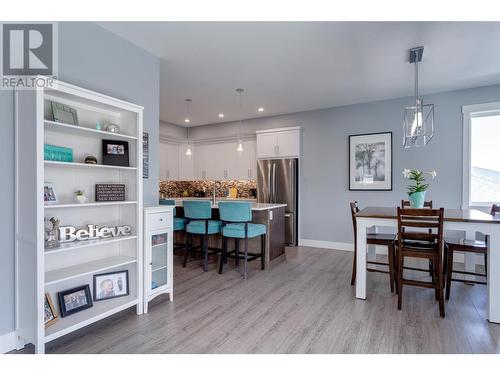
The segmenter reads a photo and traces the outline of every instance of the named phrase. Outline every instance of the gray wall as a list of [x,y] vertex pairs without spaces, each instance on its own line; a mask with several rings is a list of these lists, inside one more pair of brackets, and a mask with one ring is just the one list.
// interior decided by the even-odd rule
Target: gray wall
[[[426,170],[436,170],[438,175],[428,192],[428,198],[434,200],[436,205],[451,208],[459,208],[461,204],[462,174],[462,124],[461,105],[500,101],[500,85],[428,95],[424,98],[426,102],[435,104],[435,136],[425,149],[402,150],[402,128],[403,108],[411,104],[412,98],[404,98],[270,117],[248,120],[243,123],[246,134],[261,129],[297,126],[303,127],[302,179],[300,183],[302,205],[300,238],[305,239],[352,243],[352,230],[348,207],[348,201],[358,200],[361,206],[370,205],[396,205],[405,195],[405,188],[408,182],[402,178],[402,168],[416,168]],[[393,192],[361,192],[348,190],[348,135],[386,131],[393,131]],[[193,128],[190,133],[192,139],[198,139],[229,136],[237,134],[237,123],[224,123]]]
[[187,138],[187,128],[166,122],[164,122],[160,121],[160,128],[159,126],[160,137],[164,137],[172,139],[177,139],[182,140]]
[[[159,60],[144,50],[92,23],[59,23],[59,79],[77,85],[144,106],[144,131],[149,132],[150,142],[150,174],[148,179],[144,179],[144,204],[156,204],[158,197],[159,82]],[[2,217],[0,228],[0,236],[2,243],[0,250],[0,325],[0,335],[14,330],[14,229],[13,224],[14,216],[13,205],[14,191],[13,187],[14,175],[14,144],[13,99],[12,92],[0,91],[0,146],[2,153],[0,160],[2,179],[0,186],[0,194]]]

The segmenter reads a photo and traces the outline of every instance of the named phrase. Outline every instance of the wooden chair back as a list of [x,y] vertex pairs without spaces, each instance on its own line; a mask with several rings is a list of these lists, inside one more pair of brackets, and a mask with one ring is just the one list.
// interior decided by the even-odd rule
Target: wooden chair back
[[498,213],[500,213],[500,205],[494,204],[493,203],[491,210],[491,215],[494,216]]
[[[406,200],[402,200],[401,203],[401,207],[404,208],[410,208],[410,201]],[[424,204],[424,208],[428,208],[432,209],[433,207],[433,202],[432,200],[430,201],[425,201]]]
[[360,211],[359,209],[358,202],[356,201],[352,202],[350,202],[350,206],[352,221],[353,225],[354,241],[355,250],[356,248],[357,228],[356,221],[356,216],[354,215]]
[[398,247],[402,250],[405,246],[405,242],[422,243],[433,248],[441,253],[443,246],[443,225],[444,209],[424,209],[402,208],[398,207]]

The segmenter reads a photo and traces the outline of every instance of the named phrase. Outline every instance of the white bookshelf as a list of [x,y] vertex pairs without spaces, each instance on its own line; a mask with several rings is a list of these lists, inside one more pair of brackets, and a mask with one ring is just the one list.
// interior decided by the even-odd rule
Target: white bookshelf
[[[17,347],[21,348],[28,343],[34,344],[37,353],[44,353],[46,343],[125,309],[135,306],[137,314],[143,314],[143,240],[142,187],[142,122],[143,108],[127,102],[62,82],[58,82],[51,88],[41,88],[16,92],[16,261],[16,325]],[[129,270],[129,295],[102,301],[93,301],[93,307],[65,317],[61,317],[57,292],[88,284],[93,298],[93,276],[98,273]],[[58,217],[62,226],[73,226],[79,229],[91,223],[103,226],[129,225],[133,232],[128,236],[63,243],[57,248],[45,249],[45,218]],[[102,164],[102,143],[103,139],[127,141],[129,146],[129,167]],[[120,183],[126,186],[125,200],[113,202],[94,202],[94,188],[96,183]],[[50,101],[61,103],[78,110],[78,125],[54,122],[52,116]],[[44,161],[44,143],[73,149],[74,162]],[[59,317],[50,327],[44,328],[44,293],[49,293]],[[43,187],[45,182],[51,182],[60,200],[57,204],[45,205],[43,199]],[[115,133],[94,129],[97,122],[103,125],[108,122],[120,125],[120,133]],[[75,190],[84,190],[87,197],[86,203],[77,203],[72,199]],[[98,164],[84,164],[84,158],[90,154],[97,158]]]

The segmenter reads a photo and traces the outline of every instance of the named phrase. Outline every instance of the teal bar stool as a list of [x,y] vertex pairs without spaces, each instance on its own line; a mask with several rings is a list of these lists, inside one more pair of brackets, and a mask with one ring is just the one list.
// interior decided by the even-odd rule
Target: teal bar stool
[[159,201],[160,205],[170,205],[174,206],[173,210],[174,220],[174,231],[180,231],[185,229],[185,218],[177,217],[176,216],[176,209],[175,204],[176,206],[175,200],[171,199],[164,199]]
[[[174,232],[177,231],[184,231],[185,229],[185,225],[186,221],[185,218],[175,216],[176,214],[175,200],[171,199],[160,199],[159,204],[162,205],[170,205],[174,206],[173,210],[174,220],[173,226],[174,228]],[[179,243],[175,243],[174,241],[174,249],[178,249],[186,247],[185,246],[185,244]]]
[[[220,275],[223,270],[223,266],[229,256],[234,258],[237,266],[240,258],[244,260],[243,271],[243,276],[246,280],[247,274],[248,262],[256,259],[261,258],[261,269],[265,270],[265,254],[266,232],[266,226],[263,224],[252,223],[252,211],[250,202],[218,202],[220,218],[222,222],[222,253],[220,258],[219,271]],[[248,239],[257,237],[261,235],[261,250],[260,254],[256,253],[248,253]],[[235,238],[235,250],[227,252],[227,238]],[[239,252],[239,243],[240,239],[244,239],[244,251],[241,256]]]
[[201,238],[201,246],[199,247],[203,256],[203,268],[205,272],[208,271],[208,254],[220,254],[222,249],[212,248],[208,247],[208,235],[220,234],[221,230],[221,222],[218,220],[212,220],[212,210],[211,201],[205,200],[185,200],[183,203],[184,211],[184,215],[186,219],[186,246],[183,267],[186,266],[188,255],[199,248],[193,248],[193,236],[198,234]]

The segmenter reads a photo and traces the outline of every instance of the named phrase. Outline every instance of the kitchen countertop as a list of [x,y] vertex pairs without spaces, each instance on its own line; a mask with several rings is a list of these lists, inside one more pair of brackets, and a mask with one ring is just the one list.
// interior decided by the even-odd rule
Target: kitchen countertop
[[[251,207],[253,211],[261,211],[273,209],[281,207],[286,207],[286,204],[260,203],[255,202],[255,200],[242,198],[230,199],[232,198],[218,198],[215,205],[212,205],[212,208],[218,208],[217,203],[219,201],[248,201],[252,202]],[[177,206],[181,207],[184,200],[192,200],[193,198],[170,198],[175,200]],[[195,199],[200,199],[209,200],[209,198],[194,198]]]

